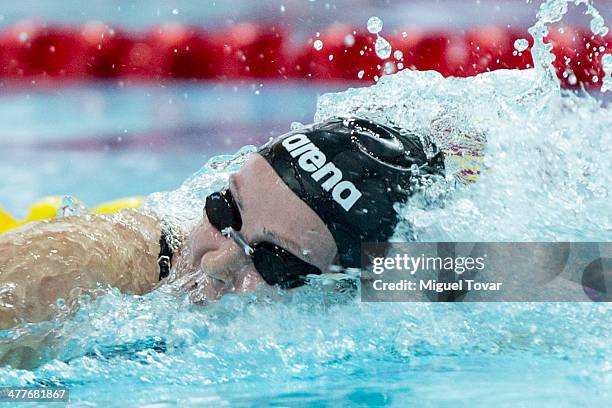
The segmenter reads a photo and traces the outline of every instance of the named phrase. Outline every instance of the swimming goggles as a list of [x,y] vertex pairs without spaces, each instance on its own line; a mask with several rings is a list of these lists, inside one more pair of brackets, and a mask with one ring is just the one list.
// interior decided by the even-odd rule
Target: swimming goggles
[[285,290],[303,285],[305,281],[304,277],[310,274],[322,274],[321,270],[297,257],[276,244],[268,242],[260,242],[248,244],[240,232],[242,225],[242,220],[240,212],[229,190],[212,193],[206,198],[205,211],[210,224],[227,237],[233,239],[236,243],[252,260],[257,271],[269,285],[278,285]]

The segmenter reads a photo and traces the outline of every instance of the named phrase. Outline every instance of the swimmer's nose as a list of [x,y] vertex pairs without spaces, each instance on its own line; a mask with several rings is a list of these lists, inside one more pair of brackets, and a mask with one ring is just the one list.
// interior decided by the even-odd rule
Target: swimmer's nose
[[208,252],[220,250],[227,238],[223,235],[211,225],[205,215],[202,220],[195,228],[190,235],[190,246],[192,249],[192,256],[193,266],[200,264],[202,257]]

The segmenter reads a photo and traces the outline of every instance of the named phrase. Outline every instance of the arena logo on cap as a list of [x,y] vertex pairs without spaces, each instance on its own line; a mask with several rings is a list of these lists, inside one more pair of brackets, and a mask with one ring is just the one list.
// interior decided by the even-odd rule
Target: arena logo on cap
[[[298,162],[299,167],[305,171],[311,173],[311,177],[316,181],[320,183],[322,188],[326,191],[332,190],[332,198],[348,212],[362,195],[352,182],[343,179],[342,171],[335,166],[333,162],[328,162],[324,153],[320,151],[316,145],[304,134],[296,134],[283,139],[282,144],[287,150],[293,158],[299,157]],[[329,176],[325,181],[321,181],[325,176]]]

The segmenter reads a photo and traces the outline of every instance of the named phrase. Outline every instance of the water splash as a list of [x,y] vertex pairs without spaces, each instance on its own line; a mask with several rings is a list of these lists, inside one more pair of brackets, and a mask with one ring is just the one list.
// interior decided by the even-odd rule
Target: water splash
[[176,251],[180,248],[185,238],[201,219],[206,197],[211,193],[227,188],[230,175],[238,170],[252,152],[256,151],[255,146],[246,146],[234,155],[227,155],[217,156],[209,160],[205,166],[186,180],[177,190],[166,192],[160,192],[154,193],[147,197],[142,207],[144,210],[154,212],[158,219],[164,220],[164,227],[169,233],[172,240],[171,245]]
[[[612,166],[609,159],[612,110],[589,96],[562,91],[553,64],[552,45],[545,43],[549,25],[561,20],[568,10],[569,0],[548,0],[542,4],[536,24],[529,30],[534,38],[532,50],[535,67],[529,70],[501,70],[466,78],[445,78],[435,71],[421,72],[405,70],[393,75],[384,76],[375,86],[326,95],[319,98],[315,120],[324,120],[333,116],[357,115],[413,131],[424,136],[431,136],[446,154],[446,165],[449,172],[460,179],[478,180],[475,184],[467,187],[450,183],[446,188],[452,190],[453,198],[444,203],[443,208],[431,209],[429,199],[415,197],[401,211],[407,222],[399,227],[398,237],[438,241],[493,240],[608,240],[612,233],[609,207]],[[579,1],[575,3],[587,5],[587,14],[600,21],[600,16],[589,1]]]

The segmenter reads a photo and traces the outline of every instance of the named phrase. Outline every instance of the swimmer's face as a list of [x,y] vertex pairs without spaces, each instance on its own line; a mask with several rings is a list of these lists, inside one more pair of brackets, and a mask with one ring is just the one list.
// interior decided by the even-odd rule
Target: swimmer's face
[[[248,243],[270,242],[280,246],[299,258],[323,271],[327,270],[336,257],[337,248],[330,232],[316,213],[290,190],[265,159],[258,154],[253,154],[238,172],[231,176],[229,188],[239,208],[243,224],[240,231]],[[244,292],[254,290],[257,286],[265,283],[255,268],[252,261],[232,239],[226,237],[211,225],[204,211],[202,222],[191,233],[189,245],[192,249],[194,267],[200,267],[206,277],[199,285],[206,286],[197,288],[209,299],[216,299],[229,292]]]

